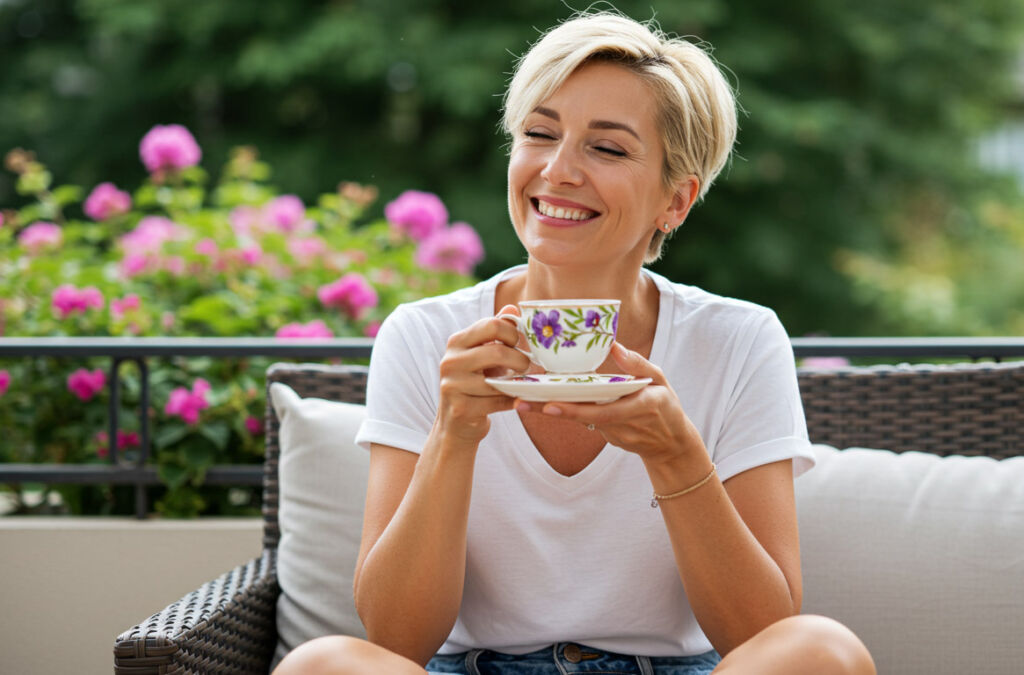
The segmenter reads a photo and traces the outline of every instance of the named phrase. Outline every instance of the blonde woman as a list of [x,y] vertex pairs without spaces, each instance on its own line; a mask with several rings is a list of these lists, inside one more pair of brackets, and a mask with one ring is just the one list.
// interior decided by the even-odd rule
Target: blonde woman
[[[508,174],[508,205],[512,223],[528,254],[527,262],[468,289],[398,308],[380,330],[371,365],[367,420],[357,439],[372,451],[362,544],[355,578],[355,599],[370,641],[338,636],[317,638],[294,650],[275,671],[279,673],[447,673],[537,675],[583,672],[688,675],[703,673],[874,673],[870,654],[849,630],[826,618],[801,615],[801,578],[793,477],[813,466],[787,333],[771,310],[670,281],[645,269],[727,163],[736,134],[736,104],[730,87],[711,58],[699,47],[611,12],[581,14],[546,33],[521,60],[505,97],[504,126],[512,140]],[[619,298],[618,340],[600,371],[652,378],[651,385],[609,404],[528,403],[502,394],[484,382],[489,375],[537,371],[516,345],[522,337],[499,313],[514,313],[523,299]]]

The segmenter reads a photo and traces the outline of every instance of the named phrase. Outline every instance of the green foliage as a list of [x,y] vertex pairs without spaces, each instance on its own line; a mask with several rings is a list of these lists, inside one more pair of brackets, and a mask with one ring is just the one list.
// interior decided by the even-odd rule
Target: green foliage
[[[249,147],[234,151],[218,183],[208,190],[206,173],[196,167],[162,171],[148,178],[133,194],[130,205],[103,214],[87,209],[100,222],[64,217],[64,211],[77,211],[83,190],[70,184],[51,188],[50,172],[28,152],[11,153],[7,159],[31,200],[18,210],[7,210],[0,231],[0,336],[273,336],[301,324],[318,329],[312,337],[372,335],[380,321],[399,303],[457,289],[473,282],[469,276],[421,266],[415,258],[416,242],[385,221],[363,216],[377,190],[345,183],[338,192],[321,195],[315,206],[280,211],[284,198],[268,182],[270,170]],[[193,358],[149,361],[151,451],[163,486],[155,492],[157,511],[168,516],[256,513],[260,496],[255,489],[215,489],[203,485],[206,472],[213,465],[263,462],[264,373],[270,360]],[[105,463],[114,442],[123,460],[138,459],[141,376],[134,363],[120,368],[120,425],[116,439],[107,439],[109,382],[84,391],[69,378],[82,368],[101,378],[109,360],[33,358],[0,362],[0,426],[0,462]],[[130,489],[66,485],[56,490],[71,513],[133,513]],[[33,244],[27,239],[45,213],[62,239]],[[319,293],[347,280],[350,293],[338,301]],[[21,500],[23,486],[13,486],[14,498]],[[62,293],[74,295],[81,303],[73,305]],[[82,301],[89,288],[97,300]],[[31,510],[20,500],[20,511]]]
[[[255,142],[278,170],[281,189],[307,199],[331,190],[334,177],[374,183],[389,194],[409,186],[445,194],[454,210],[481,229],[491,255],[481,271],[485,276],[524,259],[505,212],[505,140],[496,132],[501,93],[515,59],[542,30],[571,14],[571,4],[534,0],[504,3],[354,0],[330,3],[308,0],[181,2],[177,0],[88,0],[32,3],[14,1],[0,5],[0,57],[6,68],[0,87],[0,148],[31,147],[76,183],[128,182],[136,167],[135,139],[154,123],[177,121],[199,132],[215,165],[233,145]],[[732,74],[744,110],[735,160],[669,247],[656,269],[681,280],[776,307],[792,333],[824,330],[838,335],[920,331],[918,320],[901,321],[888,306],[893,299],[863,290],[863,268],[850,267],[842,250],[870,256],[898,269],[913,265],[907,233],[893,230],[923,194],[956,195],[953,209],[987,237],[953,237],[989,268],[1012,239],[993,241],[985,203],[1018,198],[990,191],[991,177],[975,165],[974,141],[999,121],[1014,98],[1012,68],[1021,51],[1024,5],[1017,0],[865,0],[859,3],[623,0],[615,5],[637,19],[657,18],[664,30],[708,41]],[[1011,331],[1013,324],[929,323],[929,332]],[[15,185],[0,183],[0,203],[10,203]],[[958,267],[936,271],[959,287]]]
[[[155,122],[179,121],[202,135],[209,165],[219,165],[234,145],[254,142],[276,168],[281,189],[311,200],[337,177],[376,184],[388,195],[410,186],[445,194],[454,211],[480,227],[492,254],[481,272],[487,275],[524,257],[505,214],[505,141],[496,131],[501,94],[514,60],[542,30],[587,4],[529,0],[512,3],[352,0],[328,3],[311,0],[184,2],[177,0],[79,0],[75,2],[12,1],[0,4],[0,120],[0,148],[31,147],[74,184],[129,183],[137,167],[136,139]],[[669,248],[657,269],[675,278],[774,306],[794,333],[823,329],[832,333],[914,332],[919,323],[894,321],[882,298],[864,294],[848,266],[837,264],[837,250],[857,251],[906,268],[893,213],[907,213],[923,191],[953,196],[979,231],[989,231],[981,205],[995,199],[1017,199],[988,191],[991,179],[975,165],[973,140],[1001,119],[1014,97],[1012,71],[1021,48],[1024,5],[1017,0],[865,0],[855,3],[764,3],[757,0],[623,0],[615,5],[637,19],[656,17],[665,30],[706,40],[733,74],[744,114],[736,159]],[[968,237],[957,242],[974,249],[985,265],[994,264],[992,247]],[[0,204],[14,202],[14,181],[0,182]],[[960,285],[953,268],[940,273]],[[941,328],[964,333],[973,326]]]

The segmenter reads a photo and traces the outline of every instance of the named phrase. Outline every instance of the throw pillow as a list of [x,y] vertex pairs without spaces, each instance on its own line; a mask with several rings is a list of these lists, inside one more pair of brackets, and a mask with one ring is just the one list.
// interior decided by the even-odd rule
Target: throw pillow
[[365,416],[365,406],[314,398],[300,398],[288,385],[273,383],[270,388],[272,404],[280,422],[279,487],[280,491],[279,522],[281,535],[278,547],[277,571],[281,592],[277,605],[278,642],[272,668],[292,649],[304,642],[323,635],[344,634],[365,637],[365,631],[355,611],[352,590],[353,576],[360,541],[370,453],[353,443],[357,431]]

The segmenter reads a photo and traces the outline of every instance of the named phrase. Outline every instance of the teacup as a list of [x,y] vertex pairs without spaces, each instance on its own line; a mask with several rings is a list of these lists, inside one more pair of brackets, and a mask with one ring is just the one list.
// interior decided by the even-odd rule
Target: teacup
[[621,301],[608,299],[550,299],[518,302],[521,316],[499,313],[499,317],[515,324],[526,337],[531,361],[551,373],[592,373],[606,360],[616,336]]

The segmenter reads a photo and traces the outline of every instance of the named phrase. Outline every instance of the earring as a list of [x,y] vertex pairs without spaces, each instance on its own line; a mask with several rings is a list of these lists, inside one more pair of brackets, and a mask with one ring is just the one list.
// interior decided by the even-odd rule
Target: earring
[[662,226],[662,230],[667,233],[670,231],[671,227],[669,223],[664,223]]

